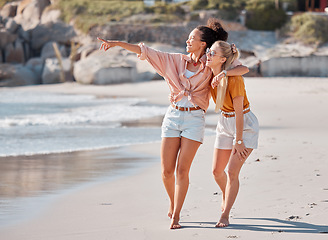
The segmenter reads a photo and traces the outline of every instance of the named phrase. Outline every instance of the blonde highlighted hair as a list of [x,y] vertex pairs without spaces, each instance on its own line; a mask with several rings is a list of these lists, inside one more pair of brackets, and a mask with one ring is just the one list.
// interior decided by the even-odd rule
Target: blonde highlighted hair
[[[222,41],[216,41],[213,45],[213,47],[218,48],[219,48],[221,53],[221,57],[227,58],[226,59],[226,60],[222,65],[221,67],[221,71],[230,69],[233,62],[239,58],[239,52],[236,47],[234,43],[230,44],[228,42]],[[218,86],[217,85],[216,100],[215,112],[218,112],[221,107],[222,109],[224,101],[228,84],[228,77],[226,76],[221,79],[221,80]]]
[[225,57],[226,59],[226,61],[222,64],[222,68],[221,71],[224,70],[228,70],[231,66],[232,63],[239,58],[239,52],[234,43],[230,44],[228,42],[222,41],[216,41],[213,45],[213,47],[217,47],[220,49],[221,53],[221,57]]

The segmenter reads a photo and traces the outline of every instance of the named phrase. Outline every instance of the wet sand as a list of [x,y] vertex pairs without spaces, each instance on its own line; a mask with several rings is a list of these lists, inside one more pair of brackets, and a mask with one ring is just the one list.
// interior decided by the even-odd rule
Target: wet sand
[[71,191],[75,191],[78,189],[101,182],[112,181],[118,178],[122,178],[129,175],[134,174],[144,167],[159,161],[159,160],[152,156],[127,150],[127,147],[120,147],[89,151],[79,151],[66,153],[44,154],[30,156],[0,157],[0,228],[8,225],[12,225],[24,219],[25,220],[35,216],[40,213],[40,205],[42,209],[57,197]]
[[[221,194],[212,177],[211,168],[214,136],[207,136],[196,156],[191,170],[189,191],[181,215],[182,229],[173,231],[168,229],[170,221],[167,217],[168,200],[161,181],[159,155],[160,143],[155,143],[132,146],[122,151],[149,156],[154,162],[132,174],[116,179],[103,179],[96,183],[66,192],[55,199],[36,216],[10,226],[0,229],[0,239],[51,239],[116,239],[230,239],[298,239],[327,239],[328,225],[327,219],[328,209],[328,152],[326,138],[326,120],[328,116],[328,78],[246,78],[246,86],[252,109],[260,121],[260,141],[259,148],[253,152],[243,167],[240,178],[240,192],[231,213],[231,225],[224,229],[218,229],[214,226],[219,217],[219,210],[221,202]],[[152,104],[167,104],[167,85],[163,82],[158,82],[118,85],[105,87],[68,84],[49,86],[34,86],[23,89],[31,91],[52,91],[72,93],[90,93],[109,96],[127,96],[144,97]],[[211,103],[207,118],[207,125],[213,127],[217,119]],[[77,161],[80,157],[72,157]]]

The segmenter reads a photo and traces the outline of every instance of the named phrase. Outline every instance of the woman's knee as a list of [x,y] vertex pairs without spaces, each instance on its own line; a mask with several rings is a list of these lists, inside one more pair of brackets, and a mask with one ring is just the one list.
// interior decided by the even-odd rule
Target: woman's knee
[[215,179],[216,178],[220,178],[224,177],[225,173],[224,170],[214,168],[212,171],[212,173]]
[[228,169],[227,174],[230,181],[238,180],[239,176],[239,172],[234,170]]
[[170,178],[174,176],[174,169],[163,169],[162,172],[162,177],[165,178]]
[[189,169],[181,167],[178,167],[177,170],[177,178],[180,179],[184,179],[189,177]]

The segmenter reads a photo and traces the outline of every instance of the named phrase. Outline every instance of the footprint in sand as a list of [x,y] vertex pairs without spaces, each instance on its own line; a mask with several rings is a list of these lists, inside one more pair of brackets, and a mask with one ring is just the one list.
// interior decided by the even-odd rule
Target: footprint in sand
[[292,216],[289,217],[285,220],[290,220],[288,221],[295,220],[300,220],[301,218],[302,217],[292,215]]

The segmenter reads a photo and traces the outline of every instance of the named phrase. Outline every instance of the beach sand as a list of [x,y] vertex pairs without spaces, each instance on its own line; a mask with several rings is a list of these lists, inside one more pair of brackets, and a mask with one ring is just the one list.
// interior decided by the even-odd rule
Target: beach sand
[[[326,138],[327,134],[328,102],[328,78],[245,78],[246,86],[252,110],[260,121],[260,131],[259,148],[253,152],[244,165],[240,177],[240,191],[231,213],[230,226],[223,229],[213,227],[219,218],[221,195],[218,187],[214,181],[211,171],[214,136],[206,136],[204,143],[196,154],[190,173],[190,188],[181,215],[181,224],[184,228],[177,230],[169,230],[170,221],[167,216],[168,200],[161,180],[160,159],[160,143],[143,144],[127,147],[123,150],[140,157],[146,156],[153,160],[146,165],[119,178],[107,179],[59,195],[37,215],[11,225],[0,228],[0,240],[28,239],[33,240],[49,240],[132,239],[148,239],[152,240],[171,239],[275,239],[283,240],[302,239],[328,239],[328,146]],[[71,83],[54,85],[33,86],[18,88],[24,91],[47,91],[78,94],[87,93],[115,97],[142,97],[149,100],[149,104],[168,105],[168,87],[164,81],[106,86],[85,86]],[[207,115],[207,125],[212,129],[216,124],[217,118],[213,111],[212,102]]]

